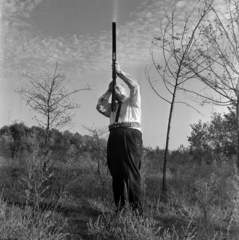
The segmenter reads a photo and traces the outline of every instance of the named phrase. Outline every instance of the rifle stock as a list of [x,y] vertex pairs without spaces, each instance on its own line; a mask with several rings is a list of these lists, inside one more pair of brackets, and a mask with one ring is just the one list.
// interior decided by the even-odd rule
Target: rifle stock
[[117,76],[115,67],[116,61],[116,22],[112,22],[112,81],[113,85],[112,94],[111,111],[114,112],[116,109],[116,99],[115,92],[116,80]]

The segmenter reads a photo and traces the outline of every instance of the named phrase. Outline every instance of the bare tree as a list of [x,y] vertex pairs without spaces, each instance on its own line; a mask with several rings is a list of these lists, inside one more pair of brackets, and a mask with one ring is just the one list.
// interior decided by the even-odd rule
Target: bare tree
[[[206,97],[205,103],[211,103],[224,106],[233,105],[237,106],[238,144],[238,151],[239,149],[239,51],[238,53],[239,45],[239,0],[225,0],[223,6],[224,12],[222,12],[218,6],[212,5],[210,7],[210,14],[207,20],[206,18],[200,28],[200,39],[199,44],[195,46],[189,58],[192,63],[187,65],[188,69],[195,73],[200,80],[204,83],[207,89],[212,90]],[[237,166],[239,170],[239,151],[238,156]]]
[[75,109],[81,106],[70,99],[72,95],[79,92],[83,90],[90,90],[89,86],[80,89],[76,89],[69,91],[67,90],[66,85],[67,83],[65,74],[58,70],[58,63],[56,63],[54,71],[52,75],[45,71],[43,74],[37,76],[27,73],[23,75],[28,78],[31,84],[23,86],[19,89],[17,91],[20,95],[34,111],[38,112],[44,119],[36,118],[36,119],[40,125],[44,126],[46,134],[45,142],[45,146],[47,146],[49,139],[49,129],[54,128],[59,129],[71,123],[73,115],[70,110]]
[[[200,25],[211,9],[212,0],[199,5],[195,5],[191,12],[183,13],[178,11],[177,6],[177,1],[176,1],[170,14],[165,11],[166,23],[164,18],[161,23],[161,33],[152,43],[153,45],[151,49],[152,65],[146,68],[146,77],[148,80],[151,87],[158,96],[165,101],[170,104],[170,109],[169,113],[164,156],[163,168],[162,191],[162,200],[167,199],[166,173],[167,159],[169,144],[170,130],[174,107],[175,104],[180,103],[184,104],[193,108],[190,104],[184,101],[177,101],[178,92],[188,93],[201,96],[197,91],[187,87],[187,83],[191,80],[195,80],[196,74],[186,67],[189,61],[189,57],[194,46],[197,42],[199,37]],[[166,96],[157,88],[159,82],[163,83],[163,84],[168,93]],[[152,68],[157,70],[157,77],[152,77],[151,72],[152,72]],[[161,56],[160,59],[156,57]]]

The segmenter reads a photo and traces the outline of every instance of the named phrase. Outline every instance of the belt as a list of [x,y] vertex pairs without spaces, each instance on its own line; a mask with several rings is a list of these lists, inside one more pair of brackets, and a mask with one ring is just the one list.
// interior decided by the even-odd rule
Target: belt
[[109,130],[111,130],[119,128],[140,128],[140,124],[137,122],[116,122],[110,125],[109,126]]

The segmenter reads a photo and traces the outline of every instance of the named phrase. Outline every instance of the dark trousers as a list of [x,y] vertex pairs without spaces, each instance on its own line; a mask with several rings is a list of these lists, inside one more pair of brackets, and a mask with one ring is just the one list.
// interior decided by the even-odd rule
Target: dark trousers
[[126,188],[129,202],[134,210],[138,210],[142,214],[142,206],[140,201],[141,189],[141,179],[139,170],[141,166],[142,146],[142,134],[139,130],[130,128],[120,128],[111,130],[108,141],[107,152],[107,161],[109,169],[113,179],[113,191],[115,203],[118,209],[124,206],[126,202],[125,186],[126,184]]

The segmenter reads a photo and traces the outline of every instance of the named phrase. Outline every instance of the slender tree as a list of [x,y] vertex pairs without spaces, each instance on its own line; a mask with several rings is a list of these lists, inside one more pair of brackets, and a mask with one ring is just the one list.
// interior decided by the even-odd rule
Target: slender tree
[[[188,69],[195,73],[199,79],[203,82],[208,90],[212,90],[207,95],[207,99],[205,99],[205,103],[211,103],[219,105],[229,106],[232,105],[237,106],[237,125],[238,147],[239,150],[239,54],[238,50],[239,46],[239,0],[224,0],[223,11],[221,11],[219,7],[215,5],[210,5],[210,14],[208,18],[204,20],[200,27],[200,39],[199,44],[194,46],[194,48],[189,57],[189,61],[187,65]],[[239,168],[239,152],[238,154],[237,168]]]
[[[153,40],[151,50],[152,64],[146,68],[146,77],[148,80],[151,87],[158,96],[170,105],[170,109],[169,113],[164,156],[163,170],[162,189],[162,200],[167,199],[166,172],[170,133],[171,123],[175,104],[180,103],[186,104],[188,106],[193,107],[186,102],[177,100],[178,92],[180,91],[187,92],[191,94],[200,95],[196,90],[194,92],[189,86],[187,89],[187,84],[193,80],[195,80],[196,74],[187,68],[187,65],[189,61],[188,57],[191,53],[192,49],[197,42],[199,37],[200,25],[211,9],[212,0],[199,5],[195,5],[191,12],[183,13],[182,10],[177,8],[178,1],[175,2],[171,13],[165,12],[165,17],[162,22],[161,23],[161,34]],[[157,84],[161,82],[169,93],[169,97],[165,96],[157,89]],[[158,72],[157,78],[151,76],[152,68]],[[166,17],[166,25],[165,23],[165,19]],[[162,56],[159,58],[156,56]]]
[[29,84],[21,87],[17,91],[21,96],[33,110],[39,113],[43,117],[43,121],[40,117],[36,118],[36,119],[41,126],[44,126],[45,132],[46,133],[45,144],[47,147],[49,140],[49,132],[51,128],[59,129],[70,124],[72,120],[73,115],[71,110],[81,107],[78,103],[73,102],[71,98],[72,95],[84,90],[90,90],[89,86],[83,88],[79,88],[69,91],[66,87],[66,75],[59,70],[58,62],[56,63],[55,68],[52,75],[45,71],[43,74],[35,76],[28,73],[23,75],[29,79]]

